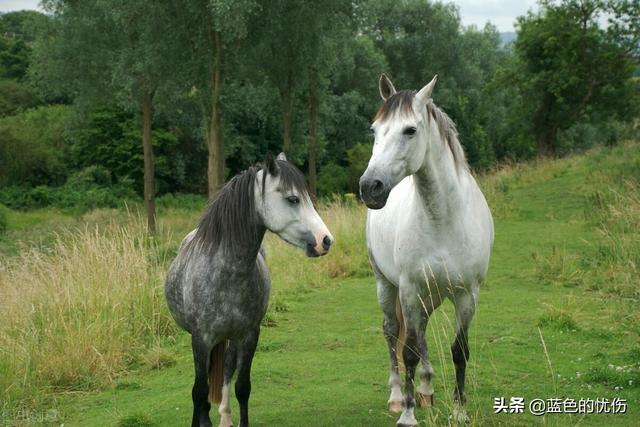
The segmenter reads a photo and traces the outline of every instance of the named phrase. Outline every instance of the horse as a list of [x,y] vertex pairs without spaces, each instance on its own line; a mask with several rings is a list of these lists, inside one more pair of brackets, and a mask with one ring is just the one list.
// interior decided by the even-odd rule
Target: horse
[[[394,412],[402,412],[397,426],[417,426],[415,415],[414,377],[417,365],[421,361],[418,403],[424,406],[433,406],[432,368],[427,350],[425,332],[430,315],[446,298],[454,302],[456,317],[456,337],[451,347],[456,376],[452,417],[458,420],[468,419],[463,407],[465,400],[464,388],[466,364],[469,358],[468,332],[478,301],[480,285],[487,272],[494,236],[492,216],[485,198],[471,173],[453,121],[431,99],[437,76],[419,91],[397,91],[384,73],[379,79],[379,90],[384,103],[375,116],[371,129],[374,139],[371,158],[359,182],[361,198],[367,206],[366,237],[369,259],[375,276],[378,302],[383,312],[383,332],[388,345],[391,371],[388,382],[391,392],[387,407]],[[402,358],[406,371],[403,397],[397,359]]]
[[231,179],[208,206],[197,227],[184,238],[166,277],[165,294],[170,312],[179,326],[190,334],[195,368],[195,379],[192,391],[193,411],[192,426],[212,426],[209,414],[211,403],[219,403],[220,427],[232,426],[229,398],[229,384],[236,370],[238,374],[234,390],[240,407],[240,427],[249,426],[248,403],[251,389],[250,370],[259,337],[261,321],[267,311],[270,288],[270,279],[262,243],[266,230],[270,230],[287,242],[305,250],[308,257],[324,256],[329,250],[334,239],[315,209],[302,173],[281,154],[275,159],[269,153],[263,165],[253,166]]

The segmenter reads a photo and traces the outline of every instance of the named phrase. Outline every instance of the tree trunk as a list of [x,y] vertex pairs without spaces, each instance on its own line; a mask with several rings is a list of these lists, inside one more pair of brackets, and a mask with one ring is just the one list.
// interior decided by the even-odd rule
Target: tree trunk
[[308,154],[309,176],[309,184],[311,193],[315,196],[317,192],[316,158],[317,154],[317,105],[318,101],[317,96],[317,69],[314,67],[309,67],[309,141]]
[[219,100],[220,96],[222,72],[221,68],[222,64],[222,53],[219,33],[210,30],[210,37],[215,50],[215,57],[211,68],[212,104],[211,116],[209,122],[207,139],[208,147],[208,196],[211,201],[214,198],[224,183],[224,171],[225,163],[223,145],[223,141],[221,135],[220,105]]
[[540,130],[539,130],[536,136],[537,147],[538,157],[556,157],[556,150],[557,128],[549,128]]
[[538,108],[534,115],[533,128],[536,140],[537,150],[538,157],[555,157],[556,153],[556,145],[557,127],[554,126],[550,117],[550,113],[553,109],[555,105],[555,99],[552,94],[547,93],[543,98],[542,105],[538,107]]
[[293,70],[289,69],[287,79],[287,84],[284,92],[281,93],[283,113],[283,146],[282,150],[285,154],[289,154],[292,136],[292,120],[294,99],[293,88]]
[[154,165],[153,150],[151,136],[151,123],[153,111],[152,100],[152,94],[146,93],[143,98],[143,141],[144,163],[144,204],[146,208],[148,232],[153,235],[156,231],[155,191],[154,178]]

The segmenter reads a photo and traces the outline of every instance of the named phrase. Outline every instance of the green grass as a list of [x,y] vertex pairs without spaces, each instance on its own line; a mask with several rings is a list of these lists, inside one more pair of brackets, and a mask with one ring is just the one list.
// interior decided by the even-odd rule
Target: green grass
[[[481,289],[480,303],[470,333],[471,358],[467,378],[468,411],[474,425],[554,425],[634,426],[640,418],[640,318],[637,289],[638,213],[633,184],[639,182],[640,146],[632,145],[557,161],[510,166],[479,178],[496,216],[496,239],[488,278]],[[269,244],[274,282],[269,327],[264,327],[253,367],[250,412],[253,426],[392,426],[398,417],[386,411],[388,366],[386,345],[381,330],[382,315],[376,303],[374,282],[363,266],[362,210],[353,216],[336,221],[339,231],[332,230],[338,241],[345,235],[349,243],[316,263],[270,238]],[[141,363],[117,375],[110,384],[88,392],[48,393],[21,421],[14,412],[4,411],[8,424],[84,426],[165,426],[188,425],[191,415],[192,356],[187,334],[180,333],[146,350]],[[454,376],[449,347],[453,339],[453,308],[447,303],[438,310],[428,326],[428,345],[435,373],[435,408],[416,412],[421,425],[448,425]],[[629,403],[627,414],[559,415],[493,414],[493,400],[500,396],[532,398],[625,398]],[[163,236],[176,236],[159,238],[157,243],[167,257],[197,214],[170,210],[161,224]],[[350,212],[334,206],[323,213]],[[237,423],[238,405],[233,399],[233,419]],[[213,423],[217,424],[217,411],[212,410]]]

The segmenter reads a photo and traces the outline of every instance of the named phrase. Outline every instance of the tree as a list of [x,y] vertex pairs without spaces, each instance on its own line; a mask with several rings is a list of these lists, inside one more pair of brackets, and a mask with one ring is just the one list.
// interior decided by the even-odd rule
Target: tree
[[389,70],[385,70],[401,88],[416,89],[421,87],[434,76],[438,74],[438,89],[434,94],[435,102],[451,116],[457,126],[461,141],[473,166],[486,167],[494,158],[492,139],[487,131],[491,118],[487,111],[494,107],[485,95],[484,88],[493,77],[497,63],[500,61],[499,38],[496,28],[489,25],[480,30],[474,27],[462,28],[457,7],[451,3],[447,4],[426,2],[422,0],[407,0],[400,2],[389,0],[368,1],[362,12],[363,18],[362,31],[370,36],[377,48],[385,54]]
[[[286,1],[270,1],[266,0],[260,4],[261,12],[252,22],[254,46],[253,53],[255,66],[262,68],[269,80],[278,90],[281,102],[282,120],[282,151],[289,154],[291,148],[294,130],[293,118],[296,95],[306,74],[306,36],[312,32],[308,28],[312,16],[308,13],[314,5],[313,1],[290,2]],[[321,7],[322,3],[318,2],[317,7]]]
[[[225,78],[225,66],[229,56],[233,56],[239,45],[247,36],[247,19],[256,6],[254,0],[195,0],[184,5],[181,15],[185,26],[181,29],[185,37],[181,39],[182,47],[191,53],[187,63],[187,72],[198,91],[205,125],[208,151],[208,191],[209,199],[213,198],[225,182],[225,153],[222,132],[222,108],[220,100],[222,95]],[[184,32],[184,28],[190,28],[189,32]]]
[[628,46],[638,47],[628,42],[619,30],[624,13],[613,14],[610,19],[612,24],[607,30],[599,27],[598,20],[603,14],[615,12],[610,3],[598,0],[563,0],[558,3],[548,0],[542,0],[539,13],[531,13],[517,19],[518,37],[514,46],[518,62],[511,75],[512,82],[518,86],[529,109],[530,125],[536,141],[539,156],[556,156],[558,131],[571,127],[586,115],[596,118],[610,115],[624,117],[629,114],[634,92],[632,78],[634,64]]
[[32,79],[44,90],[72,93],[76,102],[97,105],[112,104],[116,100],[128,108],[134,108],[140,112],[142,141],[144,157],[144,201],[149,232],[154,234],[156,226],[153,145],[151,141],[154,97],[165,81],[173,75],[174,59],[180,58],[180,50],[166,34],[177,11],[172,9],[172,2],[128,2],[121,0],[96,0],[79,2],[68,0],[45,0],[42,5],[54,14],[55,24],[51,33],[37,44]]
[[320,85],[335,68],[340,56],[339,52],[344,50],[347,41],[355,33],[349,25],[353,13],[351,4],[338,0],[332,1],[304,3],[307,7],[305,39],[304,43],[307,68],[308,104],[309,121],[308,130],[308,164],[309,186],[312,194],[317,195],[318,119],[318,112],[321,93],[319,89],[325,89]]

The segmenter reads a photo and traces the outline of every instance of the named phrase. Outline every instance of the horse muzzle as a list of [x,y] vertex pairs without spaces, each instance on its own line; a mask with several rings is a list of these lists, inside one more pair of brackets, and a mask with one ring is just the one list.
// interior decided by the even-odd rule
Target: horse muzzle
[[379,179],[367,177],[366,174],[361,177],[359,184],[360,188],[360,195],[362,200],[369,209],[380,209],[385,206],[391,190],[391,186]]
[[324,235],[320,243],[316,243],[316,239],[314,237],[313,241],[308,241],[306,245],[306,255],[309,257],[317,257],[322,256],[327,254],[334,240],[328,235]]

